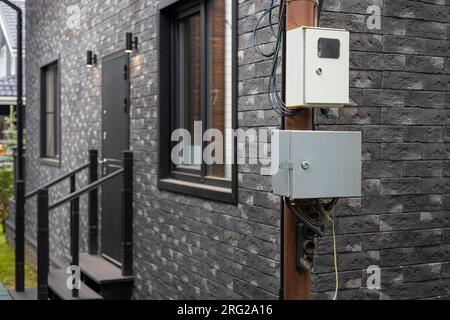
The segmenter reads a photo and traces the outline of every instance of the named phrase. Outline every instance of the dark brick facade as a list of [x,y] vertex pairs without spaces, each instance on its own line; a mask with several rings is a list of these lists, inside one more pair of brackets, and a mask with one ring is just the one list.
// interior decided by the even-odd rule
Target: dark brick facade
[[[448,129],[448,108],[450,104],[450,31],[450,1],[411,1],[395,0],[335,1],[330,0],[325,7],[322,26],[349,28],[353,32],[351,44],[352,54],[351,89],[353,106],[334,112],[331,120],[318,116],[316,128],[326,130],[357,130],[363,132],[363,199],[342,201],[338,209],[338,232],[339,262],[341,274],[341,299],[407,299],[450,298],[449,264],[449,239],[450,216],[448,202]],[[331,297],[334,285],[331,238],[319,239],[317,263],[315,282],[316,298]],[[371,265],[381,266],[382,291],[372,291],[365,289],[367,278],[366,268]],[[373,4],[382,6],[381,30],[368,30],[366,9]]]
[[[85,66],[86,50],[92,50],[102,57],[125,48],[125,32],[132,31],[140,38],[140,51],[132,57],[131,102],[131,144],[136,160],[135,171],[134,266],[136,277],[135,299],[162,299],[277,299],[280,285],[280,200],[271,194],[271,178],[261,176],[259,166],[239,165],[238,205],[228,205],[160,191],[157,186],[158,134],[158,41],[157,1],[147,0],[78,1],[72,0],[27,0],[27,181],[29,190],[86,162],[88,149],[101,147],[101,67],[89,70]],[[435,298],[450,296],[450,182],[449,112],[447,108],[450,104],[450,0],[413,1],[393,0],[327,0],[321,25],[352,30],[352,105],[341,110],[333,110],[331,120],[317,115],[317,128],[327,130],[362,130],[364,137],[364,198],[342,200],[337,209],[339,264],[341,275],[341,299]],[[271,63],[257,54],[252,46],[252,30],[257,19],[270,1],[240,0],[238,4],[238,78],[238,121],[241,128],[277,127],[281,120],[271,108],[266,95]],[[59,58],[61,75],[62,153],[61,168],[41,165],[39,157],[39,68]],[[331,236],[318,240],[318,253],[314,278],[314,294],[317,299],[329,299],[334,287]],[[67,261],[69,242],[68,211],[61,210],[51,216],[51,253],[58,259]],[[382,267],[382,292],[364,289],[367,276],[365,270],[373,264]],[[381,30],[367,30],[365,10],[372,4],[379,5],[383,13]],[[33,202],[27,205],[27,236],[35,238],[35,212]],[[81,28],[71,28],[74,5],[81,9]],[[66,194],[67,187],[54,191],[53,198]],[[270,43],[269,33],[261,32],[261,41]],[[84,203],[83,224],[88,220]]]

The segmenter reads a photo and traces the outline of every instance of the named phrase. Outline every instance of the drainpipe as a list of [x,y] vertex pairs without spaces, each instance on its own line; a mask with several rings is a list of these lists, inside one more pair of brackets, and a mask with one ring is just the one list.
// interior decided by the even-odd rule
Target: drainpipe
[[25,292],[25,280],[24,276],[25,258],[25,193],[24,160],[23,154],[24,150],[23,137],[24,126],[23,119],[23,40],[23,14],[21,8],[10,1],[6,0],[0,0],[11,8],[16,11],[17,15],[17,68],[16,72],[17,78],[17,128],[18,132],[17,137],[17,164],[15,168],[15,172],[17,179],[15,189],[16,208],[15,217],[16,228],[15,232],[16,266],[16,292]]
[[[284,219],[284,258],[283,266],[284,292],[284,300],[309,300],[311,296],[312,277],[310,273],[305,272],[299,273],[296,268],[296,247],[297,221],[294,215],[285,206]],[[305,26],[314,26],[316,22],[316,14],[318,0],[287,0],[286,23],[286,29],[290,30]],[[308,110],[295,117],[285,119],[285,128],[288,130],[313,130],[313,110]]]

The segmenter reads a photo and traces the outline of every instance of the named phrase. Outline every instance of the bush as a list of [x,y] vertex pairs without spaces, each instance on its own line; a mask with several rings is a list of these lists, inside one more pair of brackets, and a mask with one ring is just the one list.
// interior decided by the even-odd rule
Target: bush
[[0,225],[5,226],[5,223],[9,216],[9,202],[14,193],[13,180],[13,170],[10,168],[0,168]]

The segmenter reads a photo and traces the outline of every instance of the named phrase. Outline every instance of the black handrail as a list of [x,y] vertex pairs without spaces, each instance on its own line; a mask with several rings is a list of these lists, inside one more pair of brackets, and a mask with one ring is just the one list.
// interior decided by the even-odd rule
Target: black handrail
[[[90,184],[76,192],[76,177],[73,173],[70,177],[70,194],[49,207],[48,187],[38,190],[38,276],[38,295],[39,299],[45,299],[48,295],[49,249],[49,241],[48,222],[49,212],[66,204],[70,203],[71,221],[71,243],[72,265],[79,267],[80,248],[79,243],[80,236],[79,232],[80,198],[85,194],[89,194],[90,201],[98,199],[98,194],[92,194],[105,184],[120,176],[123,177],[123,184],[122,195],[123,199],[122,216],[122,253],[123,257],[122,274],[125,278],[133,275],[133,236],[132,232],[133,216],[133,153],[130,151],[124,151],[123,156],[123,168],[106,176],[99,180],[95,180],[97,177],[96,171],[93,167],[98,162],[94,161],[95,152],[91,152],[91,161]],[[79,295],[79,288],[75,282],[75,287],[72,291],[72,296],[76,299]],[[91,203],[90,214],[95,214],[96,207]]]
[[79,173],[90,167],[90,164],[86,164],[65,175],[60,177],[33,191],[26,195],[25,199],[27,200],[37,195],[40,189],[49,189],[54,186],[70,178],[70,177]]
[[54,204],[50,206],[49,207],[49,211],[55,210],[55,209],[60,207],[80,197],[86,193],[96,190],[104,184],[115,178],[124,174],[124,169],[121,169],[101,179],[100,179],[93,183],[81,189],[76,192],[69,195],[63,198]]

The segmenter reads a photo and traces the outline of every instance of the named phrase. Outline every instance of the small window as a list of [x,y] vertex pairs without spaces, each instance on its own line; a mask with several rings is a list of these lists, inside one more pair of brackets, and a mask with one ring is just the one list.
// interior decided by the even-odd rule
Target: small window
[[58,67],[58,63],[56,62],[42,68],[41,71],[41,158],[52,160],[58,160],[60,157],[59,134],[59,108]]
[[[233,135],[235,124],[235,85],[236,25],[235,20],[236,0],[199,0],[197,1],[181,1],[161,11],[160,44],[160,187],[166,189],[222,201],[231,202],[235,201],[235,149]],[[172,133],[179,130],[189,133],[189,141],[173,139]],[[184,146],[179,154],[181,161],[173,162],[173,152],[181,141]],[[210,153],[211,142],[215,144],[214,152]]]
[[338,39],[320,38],[318,42],[318,55],[320,58],[335,59],[339,59],[340,57],[340,40]]

